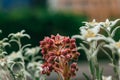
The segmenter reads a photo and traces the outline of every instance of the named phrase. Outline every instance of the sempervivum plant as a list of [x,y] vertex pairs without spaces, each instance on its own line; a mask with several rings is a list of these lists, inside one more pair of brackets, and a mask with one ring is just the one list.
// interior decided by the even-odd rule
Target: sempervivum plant
[[51,37],[46,37],[41,41],[40,42],[40,47],[42,48],[41,52],[43,56],[44,60],[44,64],[42,65],[43,71],[42,69],[42,74],[50,75],[51,72],[54,71],[58,74],[59,77],[58,78],[59,80],[63,79],[61,80],[70,80],[70,78],[76,75],[76,71],[78,71],[77,63],[73,62],[75,61],[79,58],[77,57],[81,54],[77,51],[76,43],[75,45],[75,39],[70,39],[69,37],[58,35],[60,34],[55,35],[57,36],[51,35]]

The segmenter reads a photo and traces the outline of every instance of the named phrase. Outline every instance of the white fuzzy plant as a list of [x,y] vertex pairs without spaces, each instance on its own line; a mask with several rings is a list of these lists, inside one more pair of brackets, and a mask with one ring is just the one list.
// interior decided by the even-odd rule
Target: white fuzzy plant
[[[120,19],[118,19],[114,21],[109,21],[108,19],[104,22],[97,22],[94,20],[91,22],[84,22],[85,24],[85,26],[80,27],[80,34],[78,35],[74,35],[73,38],[78,38],[84,42],[82,42],[80,43],[80,47],[78,47],[78,49],[82,49],[85,51],[86,55],[90,68],[91,76],[93,77],[89,78],[85,73],[83,73],[86,79],[87,80],[120,80],[120,40],[117,41],[115,40],[114,39],[115,36],[117,31],[119,30],[120,26],[116,26],[116,24]],[[41,56],[38,56],[38,54],[40,50],[40,48],[38,47],[28,48],[32,45],[29,44],[23,45],[21,41],[24,37],[30,39],[30,36],[27,34],[25,34],[25,30],[20,31],[22,32],[12,33],[7,38],[0,40],[0,80],[45,80],[45,76],[39,73],[42,71],[41,64],[42,66]],[[103,76],[103,68],[102,70],[99,66],[98,58],[97,57],[99,50],[101,50],[107,55],[111,62],[111,66],[112,66],[115,73],[115,77],[113,76],[111,76],[107,77]],[[13,47],[11,44],[13,43],[17,43],[15,44],[18,45],[18,50],[16,51],[12,51],[12,53],[8,54],[6,50],[6,46]],[[106,51],[105,47],[110,49],[110,52]],[[107,34],[105,35],[102,31],[106,32]],[[116,55],[119,58],[117,59],[116,60]],[[2,32],[1,30],[0,32]],[[110,54],[111,53],[113,54]]]
[[[77,38],[83,41],[80,43],[80,47],[77,49],[83,49],[86,54],[87,59],[89,63],[90,69],[90,70],[92,77],[91,79],[84,73],[82,74],[85,76],[86,80],[92,80],[90,79],[95,80],[112,80],[112,77],[108,77],[108,78],[103,76],[103,69],[100,69],[98,60],[97,56],[99,52],[99,50],[103,50],[104,53],[108,56],[111,61],[111,65],[113,66],[113,69],[116,75],[115,79],[113,76],[113,80],[120,80],[120,41],[115,41],[114,38],[117,31],[118,29],[119,31],[120,26],[116,26],[116,24],[120,19],[118,19],[114,21],[109,21],[107,18],[105,22],[97,22],[94,20],[91,22],[84,22],[85,24],[85,26],[80,27],[80,34],[78,35],[74,35],[73,38]],[[110,52],[106,51],[105,48],[105,47],[109,48],[112,51]],[[119,59],[117,60],[116,61],[115,55],[117,55]],[[106,35],[102,32],[104,31],[106,34]],[[112,52],[112,56],[111,54]]]
[[[42,69],[41,66],[42,65],[41,56],[38,55],[38,54],[40,50],[40,48],[38,47],[28,48],[32,45],[28,44],[23,45],[21,41],[21,39],[25,37],[29,39],[30,39],[30,36],[27,34],[25,34],[25,30],[20,31],[22,32],[13,33],[9,34],[8,38],[3,38],[5,39],[0,40],[0,80],[44,80],[44,78],[40,73]],[[18,45],[18,50],[16,51],[12,51],[12,53],[8,54],[5,49],[6,46],[12,47],[14,47],[10,45],[13,43],[16,43],[17,47]]]

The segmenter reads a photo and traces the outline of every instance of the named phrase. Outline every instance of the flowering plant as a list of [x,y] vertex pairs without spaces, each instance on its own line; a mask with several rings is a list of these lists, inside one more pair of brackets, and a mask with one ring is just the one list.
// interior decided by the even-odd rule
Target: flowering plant
[[[86,80],[120,80],[120,40],[116,40],[115,37],[120,27],[115,24],[120,20],[120,19],[118,19],[114,21],[109,21],[108,19],[104,22],[97,22],[94,20],[91,22],[84,22],[85,24],[84,26],[80,27],[80,34],[76,35],[73,35],[72,38],[66,36],[62,36],[58,34],[56,35],[51,35],[51,37],[46,37],[41,41],[40,42],[40,47],[31,47],[31,44],[27,44],[23,45],[22,43],[22,39],[26,37],[26,38],[30,39],[29,35],[25,33],[25,29],[20,32],[14,33],[9,34],[7,38],[3,38],[0,42],[0,80],[45,80],[46,78],[46,74],[48,77],[51,73],[53,71],[58,74],[58,80],[71,80],[72,77],[76,76],[76,71],[77,73],[78,69],[77,61],[80,54],[78,51],[80,49],[84,50],[85,53],[89,64],[91,76],[90,78],[86,73],[83,73],[84,76]],[[107,77],[103,75],[103,70],[104,69],[99,66],[98,55],[100,51],[103,51],[109,59],[111,61],[110,66],[112,66],[114,71],[114,76],[109,76]],[[7,52],[6,47],[14,47],[15,43],[18,47],[17,51],[14,50],[10,53]],[[79,47],[76,46],[76,42],[75,38],[82,40]],[[40,50],[42,54],[42,58],[40,55],[39,57]],[[2,33],[1,29],[0,33]],[[109,49],[109,51],[107,50],[105,49]]]
[[71,39],[68,37],[62,36],[58,34],[56,36],[52,35],[51,37],[45,37],[43,41],[40,41],[40,47],[42,48],[41,52],[43,55],[43,57],[45,61],[42,67],[43,69],[42,73],[45,74],[50,75],[50,73],[54,70],[58,75],[58,80],[70,80],[71,77],[76,75],[75,72],[78,71],[77,63],[73,62],[73,60],[77,60],[79,55],[79,52],[77,52],[77,48],[75,43],[75,39]]
[[[34,80],[42,78],[40,76],[40,71],[42,70],[41,65],[42,63],[40,59],[41,59],[41,56],[35,56],[39,53],[40,49],[41,48],[37,47],[30,48],[31,44],[22,45],[21,40],[22,38],[26,37],[30,39],[30,36],[29,35],[24,33],[25,31],[26,30],[22,30],[21,32],[16,33],[12,33],[7,37],[9,38],[5,38],[1,40],[0,41],[0,74],[1,74],[0,76],[0,80],[26,80],[30,79]],[[8,54],[6,50],[5,51],[6,47],[7,46],[12,47],[12,44],[13,42],[17,44],[18,46],[18,50],[16,51],[12,51],[12,53]]]
[[[85,51],[88,62],[89,62],[90,70],[92,76],[92,80],[112,80],[111,76],[110,78],[106,78],[102,76],[103,74],[103,69],[100,69],[98,60],[97,56],[100,50],[101,50],[108,56],[112,63],[111,65],[113,66],[114,71],[116,75],[116,76],[114,80],[117,79],[115,80],[120,80],[120,64],[119,66],[120,62],[119,63],[120,55],[119,57],[120,49],[120,43],[119,41],[115,41],[114,38],[117,31],[120,27],[120,26],[115,26],[116,24],[120,19],[118,19],[114,21],[109,21],[108,19],[104,22],[97,22],[94,20],[91,22],[84,22],[85,24],[85,26],[80,27],[80,35],[74,35],[73,38],[78,38],[82,40],[83,42],[84,43],[80,43],[80,45],[79,49],[83,49]],[[110,49],[112,52],[112,57],[110,53],[110,52],[107,51],[106,52],[105,47]],[[90,79],[84,72],[84,76],[86,77],[86,80],[90,80]],[[116,54],[116,52],[119,59],[117,61],[115,57]],[[107,34],[104,34],[105,33]]]

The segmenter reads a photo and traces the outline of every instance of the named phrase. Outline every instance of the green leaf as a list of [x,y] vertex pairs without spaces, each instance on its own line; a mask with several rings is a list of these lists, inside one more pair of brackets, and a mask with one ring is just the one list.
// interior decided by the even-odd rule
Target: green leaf
[[89,63],[91,74],[94,75],[95,69],[91,60],[90,59]]
[[83,74],[86,80],[90,80],[86,73],[83,72]]
[[103,67],[100,72],[100,80],[102,80],[103,71]]
[[117,27],[112,31],[111,36],[114,37],[116,32],[120,27],[119,25],[118,27]]
[[72,38],[82,39],[84,38],[80,35],[73,35]]

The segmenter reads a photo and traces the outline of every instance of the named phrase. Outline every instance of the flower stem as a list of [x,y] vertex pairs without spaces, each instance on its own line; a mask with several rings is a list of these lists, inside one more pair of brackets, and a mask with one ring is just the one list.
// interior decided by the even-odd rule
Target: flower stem
[[9,67],[7,67],[12,76],[14,80],[16,80],[16,79],[12,71]]
[[57,71],[58,76],[58,80],[62,80],[61,77],[60,73],[58,72]]
[[117,70],[117,64],[115,60],[114,58],[112,63],[114,64],[113,68],[115,75],[116,79],[118,79],[118,70],[117,72],[118,68]]
[[89,62],[90,67],[89,65],[90,69],[90,71],[92,75],[92,80],[96,79],[95,78],[95,75],[94,70],[95,72],[94,68],[95,69],[93,65],[93,61],[91,59]]
[[120,80],[120,54],[119,57],[117,69],[118,80]]
[[118,65],[119,65],[118,68],[118,80],[120,80],[120,60],[119,58]]
[[[21,60],[22,58],[23,68],[25,72],[25,63],[24,58],[22,54],[22,47],[21,40],[22,39],[18,38],[18,42],[19,50],[21,53],[21,57],[22,55]],[[24,80],[27,80],[26,76],[27,75],[23,74],[24,78]]]
[[68,77],[64,77],[64,80],[70,80],[70,78]]

